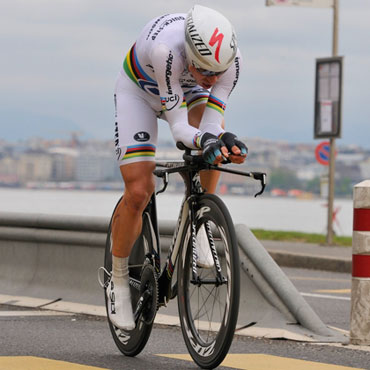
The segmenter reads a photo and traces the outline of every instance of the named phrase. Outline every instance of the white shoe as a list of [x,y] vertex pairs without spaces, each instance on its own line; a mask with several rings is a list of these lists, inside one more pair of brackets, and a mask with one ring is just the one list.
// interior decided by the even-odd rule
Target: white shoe
[[197,254],[198,255],[197,264],[199,267],[206,268],[210,268],[214,266],[214,260],[212,254],[204,225],[202,225],[197,234],[196,242]]
[[133,330],[135,327],[135,323],[133,314],[132,310],[130,289],[128,283],[127,279],[116,279],[113,282],[113,276],[106,290],[108,301],[108,312],[109,318],[113,325],[121,329],[126,330]]

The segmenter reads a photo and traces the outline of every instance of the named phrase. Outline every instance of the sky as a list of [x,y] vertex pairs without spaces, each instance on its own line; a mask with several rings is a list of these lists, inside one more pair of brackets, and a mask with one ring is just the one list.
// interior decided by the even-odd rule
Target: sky
[[[116,77],[126,53],[145,24],[158,15],[170,12],[186,12],[196,3],[211,7],[223,13],[234,25],[244,62],[238,84],[230,98],[225,114],[226,128],[241,137],[261,138],[291,142],[320,143],[313,139],[315,75],[315,58],[331,57],[333,9],[265,6],[265,0],[197,0],[150,1],[100,0],[0,0],[0,139],[16,141],[34,136],[49,138],[66,136],[77,130],[84,138],[113,139],[114,120],[113,111],[113,90]],[[338,55],[344,56],[342,114],[342,138],[337,141],[338,145],[358,145],[370,150],[370,21],[370,0],[339,0],[339,36]],[[167,123],[159,121],[160,137],[171,138]]]

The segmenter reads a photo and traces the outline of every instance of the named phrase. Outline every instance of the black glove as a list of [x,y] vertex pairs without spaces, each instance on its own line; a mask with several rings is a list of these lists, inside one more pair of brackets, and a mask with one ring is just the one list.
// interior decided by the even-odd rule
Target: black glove
[[221,155],[221,147],[225,145],[225,144],[214,135],[206,132],[202,135],[200,143],[201,144],[202,152],[203,159],[208,163],[213,164],[217,156]]
[[225,144],[229,152],[229,153],[234,154],[232,151],[232,147],[235,146],[236,146],[240,149],[241,153],[241,155],[245,155],[248,153],[248,149],[245,144],[241,141],[237,139],[236,135],[233,134],[229,132],[225,132],[221,137],[222,142]]

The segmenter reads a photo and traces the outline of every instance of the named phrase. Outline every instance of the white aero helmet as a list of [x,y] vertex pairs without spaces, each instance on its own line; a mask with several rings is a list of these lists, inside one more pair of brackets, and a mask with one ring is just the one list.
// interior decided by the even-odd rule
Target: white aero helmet
[[237,51],[237,44],[234,29],[231,23],[223,15],[216,11],[207,7],[196,5],[188,12],[185,23],[185,47],[187,62],[198,69],[219,73],[228,69],[233,62]]

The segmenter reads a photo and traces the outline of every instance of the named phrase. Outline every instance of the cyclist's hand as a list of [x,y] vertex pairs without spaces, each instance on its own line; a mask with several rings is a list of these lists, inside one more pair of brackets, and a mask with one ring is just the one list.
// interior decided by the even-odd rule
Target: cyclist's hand
[[233,134],[229,132],[225,132],[221,137],[222,142],[223,141],[227,148],[229,152],[229,156],[228,157],[231,162],[235,163],[240,164],[244,162],[246,157],[247,157],[248,150],[245,144],[241,141],[237,139],[236,135]]
[[224,157],[228,158],[228,151],[225,145],[222,140],[220,140],[214,135],[206,132],[202,136],[201,141],[202,155],[204,159],[207,163],[213,164],[217,164],[223,161]]

